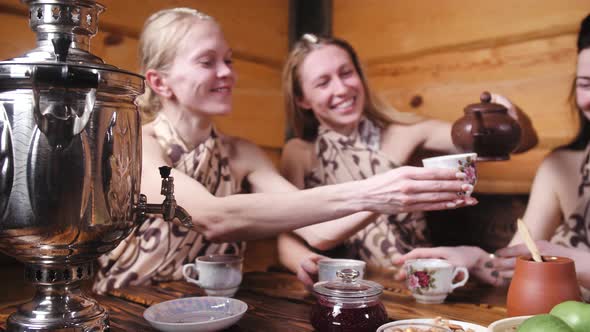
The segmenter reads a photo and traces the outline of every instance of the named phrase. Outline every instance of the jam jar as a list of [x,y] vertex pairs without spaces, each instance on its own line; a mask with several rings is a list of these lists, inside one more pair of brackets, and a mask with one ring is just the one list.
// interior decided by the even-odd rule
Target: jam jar
[[318,282],[313,287],[313,292],[317,300],[311,310],[311,324],[319,332],[374,332],[389,320],[386,311],[380,300],[380,296],[383,291],[383,286],[375,282],[364,280],[359,280],[359,271],[352,269],[344,269],[337,272],[338,280]]

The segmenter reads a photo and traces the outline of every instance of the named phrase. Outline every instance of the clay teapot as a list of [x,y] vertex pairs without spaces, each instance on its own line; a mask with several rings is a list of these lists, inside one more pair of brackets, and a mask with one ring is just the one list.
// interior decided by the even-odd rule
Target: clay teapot
[[471,104],[464,108],[464,116],[456,121],[453,125],[451,134],[453,143],[458,149],[468,152],[476,152],[478,155],[478,160],[508,160],[510,154],[517,146],[520,140],[521,134],[521,129],[519,125],[508,113],[508,109],[502,105],[491,102],[491,94],[488,92],[483,92],[480,97],[481,103]]

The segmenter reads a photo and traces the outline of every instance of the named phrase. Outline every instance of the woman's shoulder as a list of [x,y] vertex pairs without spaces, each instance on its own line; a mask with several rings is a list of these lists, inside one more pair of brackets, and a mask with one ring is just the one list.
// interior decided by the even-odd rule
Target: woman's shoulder
[[567,179],[571,177],[577,178],[580,175],[578,170],[581,164],[584,154],[583,150],[575,151],[577,150],[559,149],[552,152],[543,159],[537,171],[536,177],[549,180],[558,183],[562,183]]
[[280,169],[282,174],[288,179],[293,182],[298,178],[301,178],[314,167],[317,157],[315,151],[315,143],[298,138],[291,138],[284,146],[281,156]]
[[316,164],[317,157],[315,147],[315,143],[298,138],[289,139],[282,150],[280,167],[283,174],[304,174],[310,171]]
[[283,148],[283,153],[296,154],[305,154],[312,153],[315,149],[315,143],[307,141],[300,138],[293,138],[288,140],[285,144]]
[[309,164],[310,161],[312,161],[315,154],[315,143],[311,142],[298,138],[292,138],[286,142],[283,148],[282,155],[282,161],[292,162],[295,161],[300,162],[305,161],[305,164]]
[[541,164],[541,167],[560,169],[563,171],[569,170],[573,167],[578,167],[584,155],[584,150],[558,149],[553,151],[544,158]]
[[142,125],[142,135],[144,136],[148,136],[155,137],[154,121],[153,123],[153,121],[146,124]]
[[235,136],[227,135],[222,133],[218,133],[219,138],[221,143],[224,148],[228,153],[230,157],[236,157],[249,155],[254,154],[263,153],[262,149],[254,143],[247,139]]

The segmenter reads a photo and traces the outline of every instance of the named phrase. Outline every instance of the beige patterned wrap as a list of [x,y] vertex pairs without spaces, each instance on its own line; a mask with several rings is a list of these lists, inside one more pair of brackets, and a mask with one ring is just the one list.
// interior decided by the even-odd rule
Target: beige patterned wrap
[[[579,169],[580,173],[580,183],[578,187],[578,202],[574,211],[557,229],[550,241],[554,243],[569,247],[576,248],[586,251],[590,251],[590,189],[590,143],[585,151],[584,156]],[[590,300],[590,289],[581,288],[583,296],[586,301]]]
[[[137,228],[111,252],[99,258],[99,271],[93,287],[94,291],[101,294],[113,289],[133,285],[144,285],[155,282],[182,279],[182,265],[193,261],[198,256],[223,253],[242,255],[245,249],[245,242],[235,243],[210,243],[198,232],[184,228],[176,223],[166,222],[158,216],[150,216],[141,226]],[[176,170],[183,172],[200,182],[214,196],[227,196],[239,191],[239,185],[231,174],[227,156],[218,133],[212,128],[210,136],[206,141],[194,148],[187,146],[164,115],[158,114],[153,124],[157,139]]]
[[[351,136],[345,136],[327,128],[320,126],[315,144],[319,165],[309,173],[305,175],[305,184],[306,188],[364,179],[372,176],[399,167],[380,151],[381,129],[367,119],[362,119],[357,130]],[[429,238],[424,217],[422,213],[403,213],[395,215],[380,215],[377,220],[355,234],[345,242],[347,257],[361,259],[370,265],[386,268],[392,267],[391,259],[393,255],[406,253],[412,249],[419,247],[430,246]]]

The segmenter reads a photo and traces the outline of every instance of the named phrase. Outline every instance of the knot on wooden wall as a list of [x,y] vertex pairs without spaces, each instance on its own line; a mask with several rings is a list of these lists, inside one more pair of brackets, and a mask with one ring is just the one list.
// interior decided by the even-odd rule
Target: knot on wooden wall
[[423,103],[423,97],[420,95],[416,95],[412,97],[410,101],[410,105],[412,108],[416,108],[422,105]]
[[115,33],[108,33],[105,37],[103,42],[105,46],[114,46],[118,45],[122,43],[124,39],[122,34],[120,33]]

